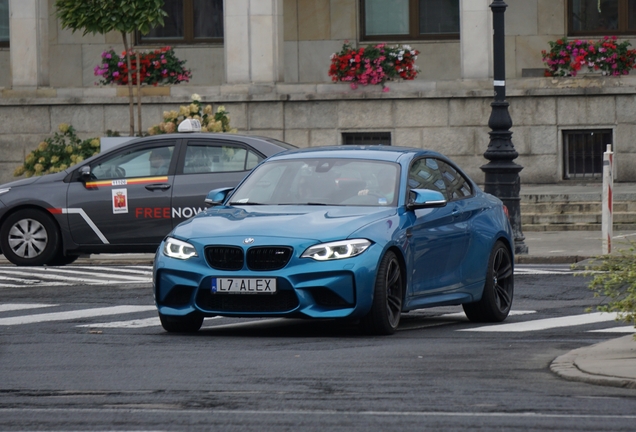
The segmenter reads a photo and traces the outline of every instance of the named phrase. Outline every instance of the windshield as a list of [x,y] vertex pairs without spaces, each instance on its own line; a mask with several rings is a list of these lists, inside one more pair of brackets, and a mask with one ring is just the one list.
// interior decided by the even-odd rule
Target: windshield
[[231,197],[230,205],[341,205],[364,206],[395,206],[397,202],[397,189],[400,167],[395,163],[360,159],[312,158],[273,161],[267,162],[257,167]]

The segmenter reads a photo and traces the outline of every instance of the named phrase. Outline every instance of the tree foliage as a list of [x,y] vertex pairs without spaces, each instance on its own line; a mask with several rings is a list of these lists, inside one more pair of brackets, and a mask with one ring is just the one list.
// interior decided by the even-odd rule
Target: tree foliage
[[607,301],[597,307],[597,311],[606,312],[617,312],[621,320],[636,326],[636,244],[632,242],[630,248],[620,250],[614,254],[604,255],[593,260],[586,266],[584,275],[592,277],[588,287],[594,291],[594,297],[603,298]]
[[146,34],[155,26],[163,26],[166,13],[163,9],[164,0],[56,0],[55,5],[59,17],[64,28],[69,28],[74,31],[83,30],[84,35],[91,33],[105,34],[111,31],[117,31],[121,33],[132,33],[136,31]]
[[[131,58],[133,54],[129,48],[127,35],[138,31],[143,34],[147,34],[153,27],[164,26],[164,18],[168,14],[163,10],[164,0],[56,0],[55,4],[57,15],[61,22],[63,28],[69,28],[74,32],[82,29],[84,34],[103,34],[113,31],[121,32],[125,51],[128,74],[129,103],[130,119],[130,135],[134,136],[134,100],[132,82]],[[139,99],[138,107],[139,129],[141,135],[141,99]],[[141,98],[141,93],[138,87],[138,97]]]

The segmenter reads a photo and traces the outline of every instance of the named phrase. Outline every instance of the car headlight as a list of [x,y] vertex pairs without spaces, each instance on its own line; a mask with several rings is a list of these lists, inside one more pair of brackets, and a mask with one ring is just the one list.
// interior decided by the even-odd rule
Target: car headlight
[[0,191],[0,195],[4,194],[10,191],[12,189],[9,187],[7,188],[1,188]]
[[184,260],[188,259],[194,256],[198,256],[196,249],[192,245],[188,243],[174,238],[168,237],[164,243],[163,252],[164,255],[173,258]]
[[356,256],[364,252],[371,244],[370,240],[362,239],[353,239],[349,240],[345,240],[320,244],[309,247],[301,256],[301,258],[311,258],[318,261],[334,260],[339,259],[344,259]]

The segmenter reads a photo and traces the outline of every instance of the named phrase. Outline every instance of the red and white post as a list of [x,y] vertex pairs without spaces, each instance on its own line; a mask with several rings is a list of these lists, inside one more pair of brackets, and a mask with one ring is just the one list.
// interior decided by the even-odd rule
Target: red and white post
[[607,145],[607,148],[603,155],[603,181],[602,204],[602,254],[611,254],[611,245],[613,233],[613,154],[611,145]]

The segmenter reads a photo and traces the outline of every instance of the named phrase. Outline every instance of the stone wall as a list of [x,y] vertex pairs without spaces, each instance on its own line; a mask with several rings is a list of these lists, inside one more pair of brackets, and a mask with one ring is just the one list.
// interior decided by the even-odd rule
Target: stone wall
[[[453,158],[479,183],[484,179],[480,166],[487,162],[482,156],[489,144],[488,123],[493,92],[489,81],[459,81],[439,82],[406,82],[389,85],[392,90],[384,94],[379,87],[363,87],[353,91],[345,84],[284,84],[268,86],[231,85],[217,86],[175,86],[170,88],[170,96],[145,96],[143,108],[144,129],[159,122],[163,112],[189,102],[191,93],[201,94],[204,103],[223,104],[230,113],[232,126],[245,134],[270,136],[303,147],[342,144],[342,132],[391,132],[392,144],[437,150]],[[562,131],[568,129],[606,128],[614,131],[616,170],[616,181],[636,181],[636,144],[633,139],[636,129],[636,77],[618,78],[591,77],[550,79],[544,78],[508,80],[508,92],[514,145],[520,155],[516,162],[524,167],[520,177],[524,183],[553,183],[562,181]],[[11,181],[13,170],[42,139],[52,134],[60,123],[71,123],[83,138],[103,135],[109,129],[126,133],[129,127],[127,97],[118,96],[117,88],[78,88],[43,91],[4,91],[0,103],[0,183]]]

